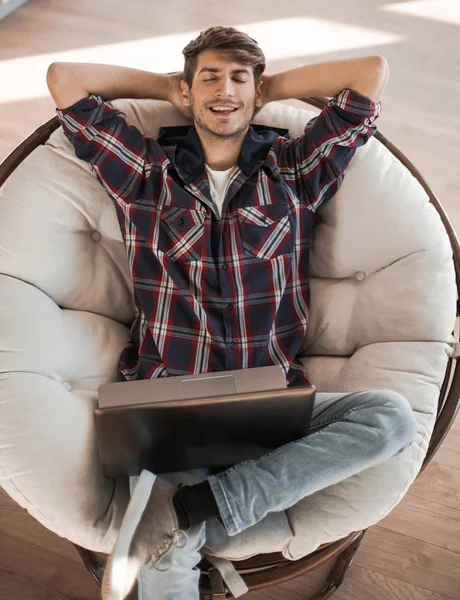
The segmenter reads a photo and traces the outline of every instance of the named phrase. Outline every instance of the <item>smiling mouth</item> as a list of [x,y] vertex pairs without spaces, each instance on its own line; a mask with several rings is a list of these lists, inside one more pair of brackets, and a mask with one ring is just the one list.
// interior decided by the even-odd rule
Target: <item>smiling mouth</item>
[[209,107],[212,113],[218,116],[229,116],[238,110],[237,107],[220,107],[217,106],[213,107]]

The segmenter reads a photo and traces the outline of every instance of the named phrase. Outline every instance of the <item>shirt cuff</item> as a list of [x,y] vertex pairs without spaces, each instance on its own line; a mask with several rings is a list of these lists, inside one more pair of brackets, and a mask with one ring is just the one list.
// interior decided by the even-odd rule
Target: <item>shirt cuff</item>
[[91,94],[83,98],[82,98],[70,106],[62,109],[56,108],[57,115],[62,117],[68,113],[77,111],[78,110],[86,111],[87,110],[91,110],[97,107],[97,106],[101,106],[104,102],[101,96]]
[[372,121],[376,119],[380,114],[381,110],[381,101],[377,102],[377,103],[357,92],[348,88],[344,88],[338,95],[331,99],[328,103],[329,106],[335,106],[347,112],[353,113],[361,117],[370,119]]

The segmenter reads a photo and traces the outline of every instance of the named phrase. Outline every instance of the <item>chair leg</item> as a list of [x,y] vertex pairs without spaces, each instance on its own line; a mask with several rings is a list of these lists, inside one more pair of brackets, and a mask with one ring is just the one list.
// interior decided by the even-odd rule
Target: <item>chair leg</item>
[[73,544],[75,548],[79,554],[85,566],[92,576],[98,585],[101,586],[102,578],[104,573],[105,563],[94,553],[74,544]]
[[363,530],[354,542],[343,551],[337,558],[332,568],[328,574],[323,589],[309,600],[327,600],[340,586],[343,582],[346,573],[353,562],[358,549],[367,530]]

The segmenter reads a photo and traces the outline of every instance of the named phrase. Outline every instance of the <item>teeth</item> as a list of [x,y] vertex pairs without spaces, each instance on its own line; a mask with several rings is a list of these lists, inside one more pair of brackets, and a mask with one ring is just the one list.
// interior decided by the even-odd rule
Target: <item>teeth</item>
[[237,109],[235,108],[229,108],[215,107],[211,107],[213,111],[228,112],[232,112]]

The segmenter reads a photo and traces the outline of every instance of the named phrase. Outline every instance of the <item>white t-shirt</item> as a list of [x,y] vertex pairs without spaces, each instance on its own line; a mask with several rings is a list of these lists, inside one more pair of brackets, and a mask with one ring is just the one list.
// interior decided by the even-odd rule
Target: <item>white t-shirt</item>
[[236,169],[236,165],[227,170],[223,171],[216,171],[211,169],[206,165],[204,165],[208,174],[212,199],[220,218],[222,215],[222,208],[224,200],[228,188],[229,180]]

